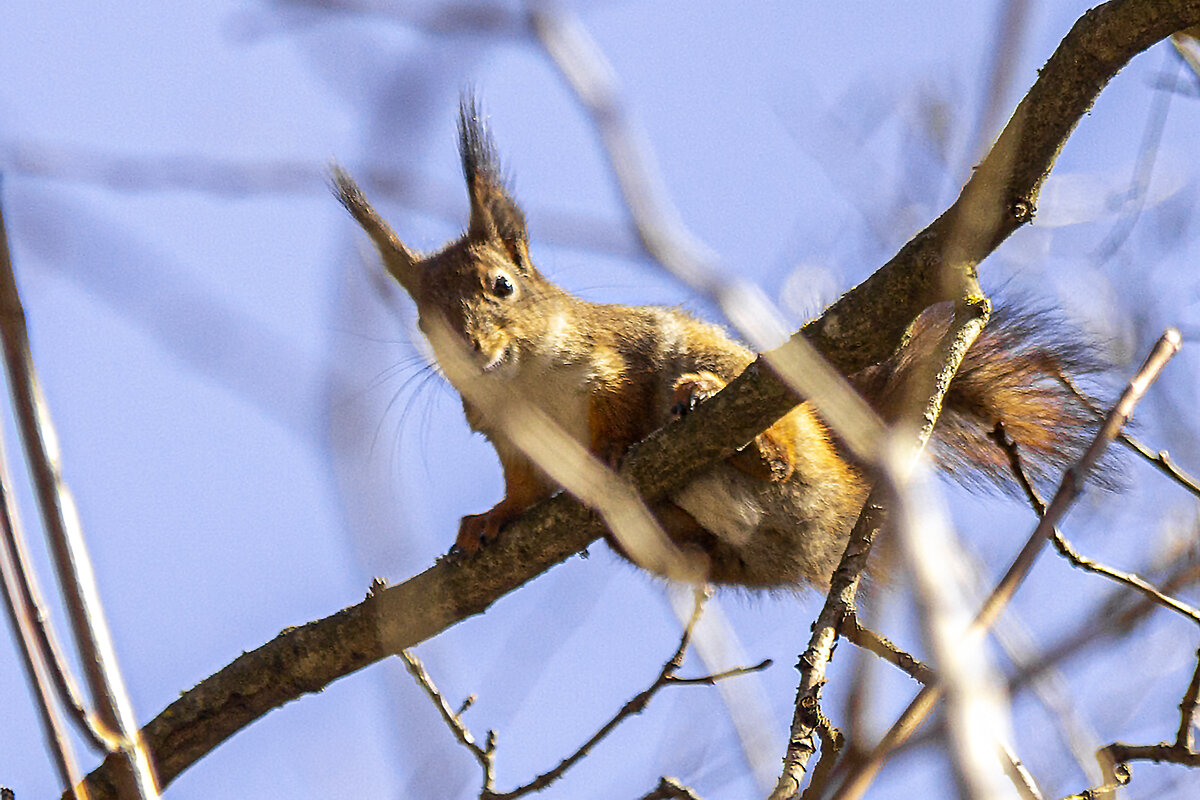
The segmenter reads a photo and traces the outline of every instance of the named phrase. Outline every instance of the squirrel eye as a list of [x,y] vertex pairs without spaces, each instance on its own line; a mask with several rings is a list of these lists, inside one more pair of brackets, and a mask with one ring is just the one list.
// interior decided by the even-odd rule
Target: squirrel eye
[[512,295],[516,290],[510,278],[506,275],[502,273],[497,273],[493,280],[492,291],[495,296],[503,298]]

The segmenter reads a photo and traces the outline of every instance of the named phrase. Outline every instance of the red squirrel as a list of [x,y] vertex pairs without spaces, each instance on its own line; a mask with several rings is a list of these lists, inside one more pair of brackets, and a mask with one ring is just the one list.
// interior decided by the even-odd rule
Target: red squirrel
[[[374,241],[388,271],[415,301],[421,326],[442,366],[466,353],[476,379],[499,382],[520,392],[601,461],[615,466],[628,447],[722,387],[750,364],[755,355],[719,328],[674,308],[597,304],[580,299],[547,280],[533,265],[524,215],[504,184],[493,140],[469,98],[459,108],[459,147],[470,203],[468,231],[434,254],[416,254],[404,245],[347,174],[335,168],[333,178],[340,201]],[[753,587],[780,587],[827,583],[870,487],[810,405],[803,403],[766,430],[751,444],[651,509],[672,541],[689,555],[699,554],[707,581]],[[955,476],[1005,480],[1008,455],[989,437],[1000,423],[1026,456],[1035,479],[1077,453],[1095,419],[1061,376],[1090,368],[1086,347],[1044,340],[1042,320],[999,310],[968,354],[948,392],[932,445],[938,464]],[[462,517],[456,547],[470,554],[498,535],[505,524],[560,489],[465,397],[466,421],[493,444],[503,468],[506,496],[488,512]],[[948,310],[934,306],[916,320],[908,344],[888,360],[849,377],[884,418],[892,417],[914,364],[933,353],[950,320]],[[440,319],[460,343],[452,354],[429,330]]]

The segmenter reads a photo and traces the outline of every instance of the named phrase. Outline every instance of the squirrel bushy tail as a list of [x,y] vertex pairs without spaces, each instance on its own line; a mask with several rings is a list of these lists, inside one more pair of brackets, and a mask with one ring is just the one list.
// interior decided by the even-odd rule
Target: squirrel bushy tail
[[[1086,340],[1054,311],[1036,308],[1020,310],[1011,305],[998,305],[988,323],[965,357],[946,394],[943,409],[929,446],[938,467],[969,486],[995,486],[1007,493],[1024,496],[1011,468],[1009,455],[995,438],[998,425],[1016,446],[1026,476],[1036,488],[1045,489],[1057,482],[1063,470],[1080,456],[1093,437],[1100,421],[1089,398],[1078,390],[1076,381],[1104,372],[1111,367],[1098,347]],[[914,324],[908,345],[887,361],[864,370],[853,381],[887,418],[896,416],[907,385],[922,365],[927,365],[949,327],[953,312],[948,303],[928,309]]]

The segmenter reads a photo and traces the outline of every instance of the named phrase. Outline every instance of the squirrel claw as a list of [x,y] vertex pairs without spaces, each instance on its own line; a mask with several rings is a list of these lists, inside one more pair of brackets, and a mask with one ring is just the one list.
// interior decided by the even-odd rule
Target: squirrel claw
[[459,529],[452,552],[456,550],[463,554],[472,554],[478,552],[483,545],[497,537],[501,526],[508,521],[509,515],[493,510],[479,514],[465,516],[461,519]]
[[726,383],[712,372],[702,371],[695,373],[686,373],[678,378],[673,387],[673,402],[670,412],[672,417],[677,419],[686,415],[695,409],[699,403],[717,393]]

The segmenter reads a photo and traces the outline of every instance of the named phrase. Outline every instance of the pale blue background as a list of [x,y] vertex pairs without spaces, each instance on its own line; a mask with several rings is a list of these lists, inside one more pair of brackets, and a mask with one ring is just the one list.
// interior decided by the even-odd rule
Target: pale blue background
[[[415,179],[402,202],[363,182],[410,246],[434,249],[466,223],[453,126],[459,88],[475,85],[528,215],[536,261],[552,278],[592,299],[708,306],[637,256],[598,140],[550,62],[516,21],[502,34],[440,32],[426,23],[436,4],[364,2],[367,13],[306,3],[17,2],[0,10],[0,154],[6,219],[41,374],[58,427],[123,669],[140,720],[149,719],[185,689],[280,631],[359,601],[375,574],[398,583],[448,548],[459,516],[488,508],[502,494],[498,467],[485,441],[469,434],[450,390],[419,378],[409,308],[380,281],[361,237],[321,183],[326,163],[402,171]],[[633,118],[643,127],[682,218],[736,274],[759,282],[796,324],[868,274],[950,202],[979,152],[976,136],[999,29],[996,3],[579,3],[582,20],[611,60]],[[1093,253],[1131,215],[1125,198],[1167,53],[1160,45],[1117,77],[1065,150],[1034,226],[1017,234],[983,269],[987,285],[1031,292],[1061,306],[1092,334],[1113,341],[1117,358],[1139,358],[1165,324],[1196,325],[1197,86],[1173,99],[1142,212],[1124,248],[1106,260]],[[673,648],[678,628],[661,588],[597,546],[417,651],[451,699],[480,695],[466,719],[478,736],[499,729],[499,785],[506,789],[553,765],[650,679]],[[167,797],[472,797],[479,775],[397,663],[387,662],[270,714],[190,769],[167,790]],[[546,797],[638,797],[669,773],[714,799],[758,796],[716,691],[678,687],[612,736]],[[1061,678],[1095,744],[1172,738],[1197,642],[1194,628],[1158,612],[1122,652],[1066,663]],[[1066,529],[1088,552],[1136,569],[1170,546],[1194,546],[1195,501],[1136,465],[1123,495],[1085,502]],[[813,592],[797,598],[724,598],[746,658],[777,660],[762,677],[768,772],[779,762],[795,690],[794,664],[820,600]],[[25,800],[58,792],[13,644],[0,645],[0,780]],[[1016,604],[1031,639],[1044,648],[1082,624],[1109,587],[1046,556]],[[1142,433],[1198,470],[1195,357],[1185,350],[1143,411]],[[1029,532],[1032,517],[1018,504],[950,491],[958,525],[994,576]],[[1054,797],[1086,786],[1043,708],[1025,693],[1017,703],[1017,749]],[[1088,2],[1033,2],[1001,106],[1003,119]],[[920,750],[884,771],[873,797],[955,797],[944,758]],[[1191,797],[1200,787],[1196,772],[1138,764],[1130,797]],[[881,726],[912,696],[910,683],[879,669]],[[839,647],[827,708],[838,721],[853,659]],[[886,631],[920,651],[907,611],[881,603]],[[580,220],[603,247],[567,247],[569,221]]]

